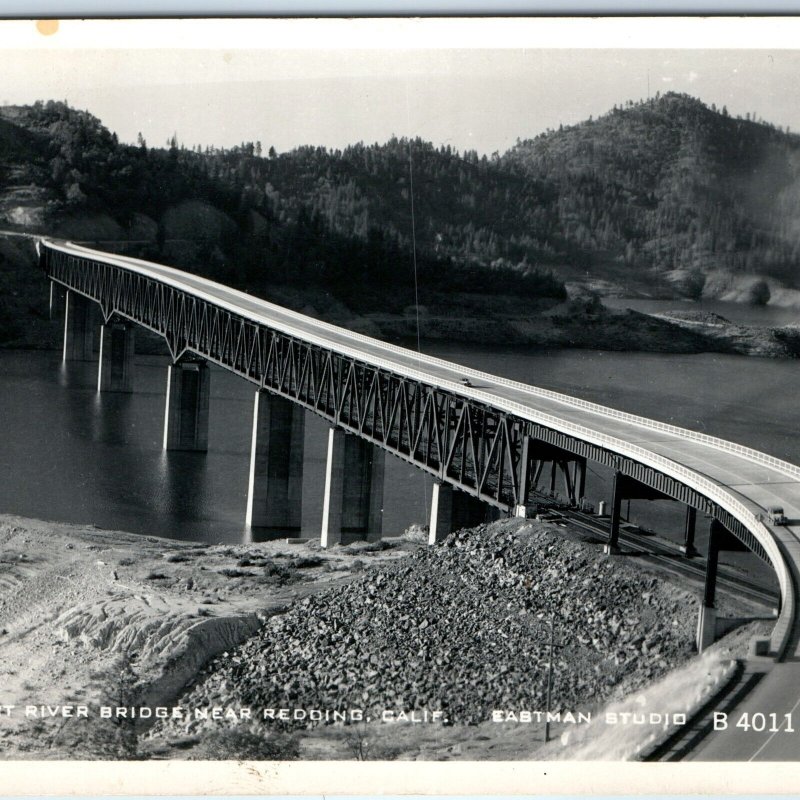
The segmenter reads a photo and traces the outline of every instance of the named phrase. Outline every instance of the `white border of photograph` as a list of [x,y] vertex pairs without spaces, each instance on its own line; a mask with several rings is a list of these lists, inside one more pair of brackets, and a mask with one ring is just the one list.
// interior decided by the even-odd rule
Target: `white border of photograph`
[[[2,764],[2,794],[138,794],[142,795],[349,794],[547,794],[699,794],[784,793],[800,790],[800,764],[657,764],[502,762],[405,763],[401,762],[302,762],[280,763],[189,762],[131,763],[9,761]],[[30,20],[0,22],[0,46],[5,50],[35,50],[45,66],[48,53],[60,49],[155,48],[229,50],[277,47],[301,50],[328,49],[573,48],[786,49],[798,49],[800,41],[800,18],[775,18],[413,19],[235,20],[61,20],[56,33],[44,36]],[[67,75],[65,81],[79,80],[79,76]],[[137,4],[139,14],[149,6]]]

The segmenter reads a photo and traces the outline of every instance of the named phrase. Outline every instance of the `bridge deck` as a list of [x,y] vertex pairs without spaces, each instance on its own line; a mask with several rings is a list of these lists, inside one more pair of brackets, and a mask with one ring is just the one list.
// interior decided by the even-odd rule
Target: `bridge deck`
[[[71,244],[47,242],[50,246],[81,258],[93,258],[131,270],[176,287],[265,325],[414,379],[443,387],[453,392],[596,443],[661,470],[711,496],[748,527],[764,547],[775,567],[784,598],[781,621],[775,630],[785,644],[790,642],[793,654],[800,631],[795,616],[795,594],[800,574],[800,468],[730,443],[532,387],[381,342],[314,319],[180,270],[123,256],[109,255]],[[788,526],[768,528],[756,518],[772,505],[782,505],[791,522]],[[463,386],[460,379],[468,377],[473,386]]]

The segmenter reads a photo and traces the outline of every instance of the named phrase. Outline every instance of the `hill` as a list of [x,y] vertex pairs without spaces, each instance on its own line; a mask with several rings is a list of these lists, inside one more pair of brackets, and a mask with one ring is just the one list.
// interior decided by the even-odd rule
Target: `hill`
[[[337,200],[349,191],[342,177],[350,170],[360,184],[369,185],[369,171],[354,168],[339,154],[303,147],[285,156],[260,157],[260,148],[249,142],[230,150],[188,150],[173,138],[166,148],[149,148],[142,138],[138,146],[123,145],[92,115],[52,101],[28,107],[0,108],[0,119],[18,131],[17,142],[34,137],[43,145],[34,153],[11,152],[0,190],[0,213],[8,223],[82,240],[135,244],[141,254],[201,272],[219,280],[260,293],[270,284],[321,288],[354,309],[396,310],[442,291],[504,293],[529,298],[564,299],[564,287],[548,273],[526,263],[518,265],[453,258],[449,253],[423,246],[413,255],[404,218],[390,219],[398,210],[393,203],[388,213],[370,221],[370,208],[356,221],[353,207]],[[33,185],[37,194],[22,201],[18,192]],[[338,202],[342,212],[337,216],[332,210]]]
[[[479,316],[492,326],[513,307],[516,318],[533,319],[573,295],[594,291],[669,297],[730,296],[757,304],[800,295],[800,138],[753,117],[740,119],[685,95],[668,94],[615,108],[606,115],[522,141],[504,155],[482,156],[416,140],[394,138],[383,144],[358,143],[339,151],[305,145],[282,155],[256,141],[228,149],[183,147],[174,136],[164,147],[122,144],[91,114],[57,102],[0,107],[0,225],[61,236],[170,263],[335,320],[365,314],[415,315],[418,308],[438,309],[433,317]],[[467,329],[447,323],[439,327],[461,337]],[[485,324],[466,335],[485,338]],[[412,331],[395,319],[393,330]]]
[[[521,142],[502,158],[503,164],[536,180],[549,180],[558,197],[561,235],[590,256],[598,272],[635,280],[644,274],[676,284],[676,290],[692,297],[701,294],[706,277],[715,270],[771,276],[795,288],[798,284],[800,260],[800,138],[750,117],[736,118],[685,95],[669,94],[645,102],[618,107],[603,117]],[[765,301],[763,289],[751,299]]]
[[[395,283],[400,265],[405,278],[411,277],[413,244],[426,287],[495,291],[499,269],[505,293],[560,294],[545,278],[643,283],[655,277],[663,292],[697,295],[713,270],[764,275],[796,286],[800,252],[800,138],[752,118],[734,118],[687,95],[670,94],[615,108],[605,116],[523,141],[501,157],[459,152],[418,140],[392,139],[384,144],[355,144],[341,151],[305,146],[280,155],[256,142],[228,149],[187,150],[174,138],[163,148],[123,146],[93,115],[54,102],[0,109],[0,211],[13,223],[8,194],[32,186],[46,193],[45,208],[30,218],[59,223],[69,235],[74,216],[108,215],[120,225],[119,238],[130,238],[143,214],[157,225],[144,225],[160,252],[210,270],[237,256],[229,280],[327,283],[340,294],[356,280],[365,283]],[[232,223],[198,224],[195,236],[184,224],[172,231],[168,212],[179,204],[200,200],[229,216]],[[201,242],[200,250],[166,245],[169,239]]]
[[302,204],[336,233],[364,240],[378,232],[406,252],[415,241],[418,254],[447,259],[473,269],[551,272],[559,281],[633,293],[694,297],[728,291],[739,276],[760,276],[765,282],[746,281],[740,296],[755,303],[768,301],[771,287],[798,287],[800,254],[800,137],[749,116],[741,120],[686,95],[670,94],[616,108],[599,118],[523,141],[503,156],[481,157],[420,141],[394,138],[384,144],[357,144],[339,151],[308,147],[263,159],[250,149],[210,153],[220,177],[249,171],[253,186],[265,186],[273,213],[281,219]]

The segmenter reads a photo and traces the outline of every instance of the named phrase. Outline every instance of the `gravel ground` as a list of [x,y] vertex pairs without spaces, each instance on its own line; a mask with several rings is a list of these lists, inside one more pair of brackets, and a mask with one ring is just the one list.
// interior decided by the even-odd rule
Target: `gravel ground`
[[[362,544],[328,554],[311,545],[280,542],[221,546],[168,540],[94,528],[0,515],[0,681],[3,704],[0,708],[0,760],[18,758],[140,758],[138,736],[144,722],[138,708],[168,706],[197,679],[198,671],[213,657],[234,648],[258,631],[270,614],[279,613],[307,595],[363,574],[363,561],[402,558],[409,542],[382,549]],[[98,710],[104,705],[136,708],[138,719],[104,719]],[[60,714],[80,706],[88,708],[86,717]],[[53,709],[29,716],[26,707]]]
[[[360,578],[296,602],[287,612],[273,618],[245,644],[214,659],[180,704],[185,707],[250,707],[258,720],[264,709],[362,710],[364,718],[379,720],[385,711],[439,711],[450,725],[481,724],[490,719],[493,709],[544,709],[551,618],[555,620],[556,639],[554,709],[583,710],[645,685],[692,655],[697,597],[664,581],[632,560],[603,557],[598,548],[552,525],[510,520],[452,534],[441,546],[419,550],[402,560],[368,567]],[[158,725],[151,734],[162,739],[207,733],[220,722],[172,720]],[[270,731],[298,729],[314,723],[269,720]]]

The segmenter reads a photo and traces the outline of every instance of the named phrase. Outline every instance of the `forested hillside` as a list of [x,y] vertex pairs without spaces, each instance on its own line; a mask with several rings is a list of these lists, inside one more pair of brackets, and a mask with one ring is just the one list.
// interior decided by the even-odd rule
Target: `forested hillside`
[[[120,145],[93,115],[53,102],[0,109],[1,116],[20,130],[19,142],[32,142],[24,157],[19,147],[5,148],[0,161],[0,211],[8,222],[81,240],[136,243],[143,253],[258,292],[269,284],[324,288],[353,309],[377,308],[394,311],[442,292],[497,293],[530,298],[564,299],[564,287],[549,271],[521,258],[513,262],[488,257],[477,247],[475,257],[457,258],[451,248],[428,242],[424,220],[429,202],[423,200],[413,216],[421,224],[416,254],[413,247],[408,141],[369,150],[368,163],[378,151],[399,156],[383,160],[376,176],[357,157],[358,147],[345,154],[305,147],[279,157],[273,151],[262,157],[259,144],[247,143],[230,150],[190,150],[173,140],[164,148]],[[420,143],[419,152],[432,152],[437,162],[452,166],[462,161],[454,154],[440,153]],[[421,185],[430,192],[433,171],[421,160]],[[443,199],[436,201],[440,215],[446,215],[449,192],[442,189]],[[389,181],[396,197],[383,194]]]
[[766,273],[796,285],[800,260],[800,138],[748,116],[732,119],[725,108],[718,110],[684,95],[669,94],[651,101],[617,108],[601,118],[524,141],[504,156],[503,163],[537,180],[548,180],[558,197],[558,213],[562,235],[582,251],[593,254],[596,261],[605,255],[632,270],[650,266],[661,272],[677,269],[693,270],[701,286],[703,272],[710,269]]
[[[169,143],[123,145],[89,113],[55,102],[0,108],[0,219],[10,225],[124,247],[261,293],[268,284],[320,289],[352,308],[397,311],[414,302],[437,302],[443,293],[501,294],[536,301],[564,299],[564,283],[613,286],[641,292],[699,296],[711,273],[767,276],[791,287],[800,284],[800,138],[750,116],[742,120],[685,95],[668,94],[645,102],[624,104],[600,118],[524,140],[504,155],[482,156],[420,141],[394,138],[382,145],[357,143],[339,152],[308,145],[280,155],[265,142],[246,142],[232,149],[185,148],[175,136]],[[754,302],[769,299],[767,293],[753,293]]]

